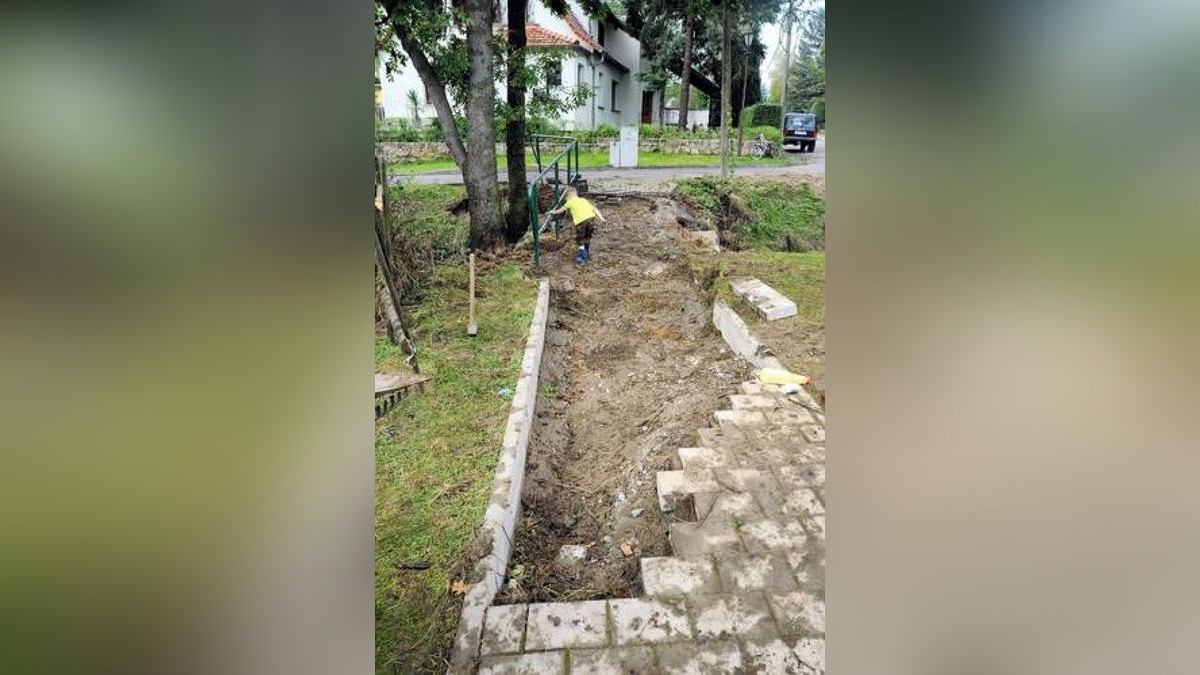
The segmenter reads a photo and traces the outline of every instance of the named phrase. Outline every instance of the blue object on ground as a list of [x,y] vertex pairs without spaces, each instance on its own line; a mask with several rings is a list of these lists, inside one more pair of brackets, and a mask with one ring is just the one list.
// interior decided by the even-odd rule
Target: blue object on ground
[[498,395],[505,399],[510,398],[513,394],[513,389],[509,387],[505,387],[498,390]]

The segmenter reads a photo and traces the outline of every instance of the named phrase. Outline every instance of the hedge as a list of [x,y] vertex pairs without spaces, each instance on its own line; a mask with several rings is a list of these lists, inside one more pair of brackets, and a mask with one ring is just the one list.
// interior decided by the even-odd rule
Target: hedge
[[753,127],[769,126],[779,128],[782,124],[782,106],[774,103],[760,103],[748,107],[742,111],[741,124],[744,128]]

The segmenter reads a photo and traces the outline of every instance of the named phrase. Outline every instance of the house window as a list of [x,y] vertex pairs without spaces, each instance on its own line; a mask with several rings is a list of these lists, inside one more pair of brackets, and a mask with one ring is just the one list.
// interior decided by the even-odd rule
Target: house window
[[601,46],[605,46],[606,42],[606,35],[605,24],[601,21],[598,26],[598,41]]
[[614,79],[611,84],[610,103],[613,112],[620,112],[617,102],[618,100],[618,82]]
[[546,83],[547,87],[558,86],[562,86],[562,69],[560,63],[553,63],[547,68],[546,77]]

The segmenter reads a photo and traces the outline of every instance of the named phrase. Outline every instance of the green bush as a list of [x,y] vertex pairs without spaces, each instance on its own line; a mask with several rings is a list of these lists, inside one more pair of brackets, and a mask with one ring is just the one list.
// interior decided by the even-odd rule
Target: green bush
[[783,134],[779,128],[772,126],[756,126],[746,130],[744,136],[749,141],[757,138],[760,133],[768,140],[777,143],[783,143]]
[[765,126],[780,127],[782,123],[782,117],[783,113],[781,105],[772,103],[760,103],[748,107],[743,111],[740,120],[744,128]]
[[615,138],[619,136],[619,128],[613,124],[603,123],[596,127],[595,133],[598,138]]

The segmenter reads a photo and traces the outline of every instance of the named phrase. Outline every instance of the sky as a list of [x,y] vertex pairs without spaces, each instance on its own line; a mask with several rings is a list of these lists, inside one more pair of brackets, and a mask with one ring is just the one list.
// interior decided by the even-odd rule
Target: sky
[[[766,58],[761,67],[761,74],[764,84],[769,83],[769,75],[774,59],[782,55],[782,46],[784,37],[781,26],[777,24],[767,24],[762,28],[761,35],[762,42],[766,47]],[[807,5],[808,9],[813,9],[825,7],[825,0],[816,0]],[[793,44],[795,44],[797,30],[793,29]]]

